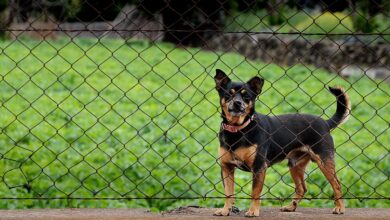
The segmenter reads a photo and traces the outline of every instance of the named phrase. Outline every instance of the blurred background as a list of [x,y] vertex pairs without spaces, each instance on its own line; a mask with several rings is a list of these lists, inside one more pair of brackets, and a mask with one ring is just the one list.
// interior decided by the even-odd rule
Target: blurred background
[[[390,207],[389,105],[390,83],[390,2],[383,0],[274,0],[270,1],[254,0],[237,1],[229,0],[146,0],[140,1],[86,0],[0,0],[0,208],[123,207],[147,207],[153,210],[164,210],[186,205],[196,205],[212,207],[222,206],[224,197],[220,173],[217,135],[221,123],[219,101],[213,78],[216,68],[223,69],[234,80],[245,81],[256,74],[266,80],[263,92],[256,103],[257,112],[269,115],[297,112],[315,114],[327,119],[334,113],[336,105],[334,97],[327,91],[327,86],[341,85],[350,96],[352,103],[352,115],[348,122],[332,132],[336,146],[336,166],[347,207]],[[281,206],[289,203],[295,191],[286,161],[269,169],[262,195],[264,206]],[[308,207],[333,207],[332,189],[315,164],[310,164],[305,176],[308,190],[302,205]],[[237,206],[242,210],[250,203],[251,174],[238,171],[236,182]]]
[[[355,33],[386,33],[389,24],[388,15],[390,5],[387,1],[377,0],[360,0],[356,1],[342,0],[338,1],[330,0],[319,1],[301,0],[285,0],[263,1],[256,0],[230,1],[225,0],[207,1],[200,0],[194,1],[186,0],[182,1],[170,0],[115,1],[109,0],[90,1],[86,0],[42,0],[34,1],[2,0],[0,4],[2,17],[2,28],[28,22],[50,22],[58,24],[63,23],[84,23],[97,22],[111,23],[118,28],[119,18],[127,24],[120,24],[121,28],[133,28],[141,22],[137,19],[150,20],[141,27],[136,28],[148,29],[147,23],[156,22],[163,29],[177,31],[173,33],[166,33],[161,36],[165,41],[184,44],[201,44],[197,38],[207,39],[207,33],[194,34],[194,30],[235,31],[248,31],[257,32],[262,31],[340,34]],[[192,32],[188,38],[178,30],[184,30]]]

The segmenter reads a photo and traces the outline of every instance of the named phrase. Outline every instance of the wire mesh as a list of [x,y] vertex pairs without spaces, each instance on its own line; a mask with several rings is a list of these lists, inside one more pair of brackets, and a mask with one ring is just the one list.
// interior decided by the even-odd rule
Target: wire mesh
[[[389,153],[390,33],[389,13],[390,5],[385,1],[256,1],[252,0],[242,1],[110,1],[25,1],[11,0],[2,5],[1,41],[0,118],[0,208],[31,207],[96,206],[101,207],[146,206],[164,209],[199,199],[197,204],[214,205],[222,204],[224,195],[220,172],[218,132],[221,124],[221,111],[213,77],[217,68],[225,70],[233,80],[244,82],[256,74],[266,80],[264,88],[256,103],[256,111],[269,116],[297,112],[314,114],[326,119],[334,113],[337,101],[326,90],[326,86],[341,85],[351,97],[352,111],[349,121],[332,132],[336,147],[336,169],[342,185],[343,196],[349,206],[389,207],[390,167]],[[286,161],[268,168],[262,199],[267,204],[280,204],[293,198],[295,188]],[[331,187],[313,162],[305,172],[308,191],[303,202],[306,206],[323,204],[320,200],[332,200]],[[250,197],[251,176],[239,171],[235,179],[236,188],[235,197],[245,203]]]

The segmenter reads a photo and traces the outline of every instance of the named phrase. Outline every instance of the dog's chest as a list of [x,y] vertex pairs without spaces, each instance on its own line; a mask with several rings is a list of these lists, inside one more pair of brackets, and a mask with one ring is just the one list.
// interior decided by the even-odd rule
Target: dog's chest
[[231,149],[234,151],[238,150],[242,150],[243,148],[247,148],[250,146],[254,145],[259,142],[257,141],[263,136],[258,126],[253,127],[253,124],[249,124],[249,129],[248,131],[244,130],[241,131],[243,132],[230,133],[223,130],[220,132],[219,137],[220,142],[221,146],[223,146],[227,149]]
[[253,146],[241,147],[240,147],[233,151],[230,151],[222,147],[220,147],[219,158],[221,162],[221,163],[226,164],[245,169],[249,168],[250,170],[252,167],[255,159],[257,146],[255,145],[251,145]]

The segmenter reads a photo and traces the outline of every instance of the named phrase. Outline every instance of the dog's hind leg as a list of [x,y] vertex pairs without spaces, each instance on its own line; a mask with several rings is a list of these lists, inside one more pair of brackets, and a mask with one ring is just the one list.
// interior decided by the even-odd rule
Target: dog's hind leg
[[299,202],[303,197],[305,193],[307,190],[306,185],[304,181],[304,176],[306,167],[310,161],[310,157],[311,158],[309,154],[304,154],[297,158],[297,163],[290,167],[290,173],[292,177],[295,184],[295,194],[291,203],[292,204],[282,207],[281,210],[283,212],[294,212],[296,209]]
[[333,210],[333,214],[342,214],[345,212],[345,208],[342,197],[341,187],[338,179],[336,173],[334,158],[333,157],[325,160],[323,160],[319,162],[316,161],[320,169],[327,179],[331,185],[333,189],[334,193],[335,204],[336,206]]
[[334,152],[335,152],[332,138],[330,135],[323,137],[324,142],[320,142],[312,147],[310,152],[312,160],[316,162],[318,166],[326,178],[329,182],[334,192],[334,198],[336,207],[333,210],[333,214],[343,214],[345,211],[345,207],[343,202],[341,188],[340,183],[337,177],[336,172],[334,156]]

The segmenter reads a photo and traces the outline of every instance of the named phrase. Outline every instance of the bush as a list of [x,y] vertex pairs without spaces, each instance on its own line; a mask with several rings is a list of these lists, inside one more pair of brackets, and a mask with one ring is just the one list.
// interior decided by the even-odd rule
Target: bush
[[82,5],[82,1],[80,0],[69,0],[67,5],[66,6],[65,10],[66,10],[65,18],[75,18],[77,14],[78,14],[81,9]]
[[292,31],[299,31],[299,32],[315,34],[315,33],[324,34],[333,34],[352,33],[354,30],[352,19],[347,15],[343,13],[339,12],[334,13],[326,12],[322,14],[315,15],[304,20],[295,27],[295,30],[293,27]]
[[370,33],[375,31],[378,27],[375,17],[371,17],[368,13],[368,12],[359,11],[357,15],[353,16],[353,24],[356,31],[366,33]]
[[278,5],[274,7],[276,8],[271,7],[268,10],[268,14],[267,19],[270,25],[273,26],[280,25],[286,22],[287,20],[286,15],[285,15],[288,10],[287,10],[285,5]]

